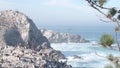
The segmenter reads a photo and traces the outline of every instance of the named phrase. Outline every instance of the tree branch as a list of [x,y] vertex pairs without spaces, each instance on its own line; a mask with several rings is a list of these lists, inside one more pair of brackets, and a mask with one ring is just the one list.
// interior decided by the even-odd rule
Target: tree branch
[[103,9],[112,9],[110,8],[101,6],[97,4],[90,0],[85,0],[90,4],[95,5],[95,6],[100,8]]
[[110,17],[108,17],[108,15],[104,13],[104,12],[99,9],[102,8],[100,9],[104,9],[108,10],[112,8],[108,8],[97,5],[97,4],[90,0],[86,0],[90,5],[90,6],[102,14],[107,18],[111,20],[112,22],[116,22],[116,23],[120,28],[120,24],[118,23],[120,23],[117,19]]
[[101,57],[105,58],[107,57],[99,54],[95,51],[95,53],[96,55]]

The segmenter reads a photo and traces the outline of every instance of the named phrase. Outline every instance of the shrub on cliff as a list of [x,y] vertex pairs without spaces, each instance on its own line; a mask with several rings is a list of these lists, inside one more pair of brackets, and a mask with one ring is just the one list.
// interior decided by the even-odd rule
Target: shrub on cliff
[[100,44],[105,47],[110,47],[114,42],[114,41],[113,37],[109,34],[106,33],[102,35],[100,39]]

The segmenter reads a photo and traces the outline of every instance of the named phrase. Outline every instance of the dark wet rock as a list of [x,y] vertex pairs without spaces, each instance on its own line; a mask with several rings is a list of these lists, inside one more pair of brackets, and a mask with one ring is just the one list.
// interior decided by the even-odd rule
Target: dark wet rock
[[77,55],[73,55],[73,57],[72,55],[73,59],[84,59],[82,57]]

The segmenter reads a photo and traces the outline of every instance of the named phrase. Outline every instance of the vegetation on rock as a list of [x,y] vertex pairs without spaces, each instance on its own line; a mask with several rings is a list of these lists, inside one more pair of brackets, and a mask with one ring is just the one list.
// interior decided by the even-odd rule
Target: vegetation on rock
[[107,34],[103,34],[100,39],[100,44],[104,46],[105,47],[109,47],[114,43],[114,39],[111,35],[106,33]]
[[[110,0],[86,0],[90,6],[91,7],[96,10],[104,16],[105,16],[107,20],[104,20],[104,17],[102,21],[107,22],[111,22],[115,24],[115,29],[114,27],[115,33],[116,38],[115,36],[115,42],[117,45],[118,50],[120,51],[120,48],[118,40],[118,35],[117,34],[119,30],[120,26],[120,9],[117,7],[112,7],[108,6],[110,7],[106,6],[105,7],[105,3],[108,3],[106,2]],[[103,68],[120,68],[119,58],[120,58],[120,57],[117,57],[114,56],[110,54],[110,55],[107,56],[107,59],[111,62],[112,62],[113,65],[107,65]],[[106,47],[111,46],[111,43],[112,45],[114,41],[112,37],[110,37],[112,36],[108,34],[104,34],[100,39],[100,44]]]

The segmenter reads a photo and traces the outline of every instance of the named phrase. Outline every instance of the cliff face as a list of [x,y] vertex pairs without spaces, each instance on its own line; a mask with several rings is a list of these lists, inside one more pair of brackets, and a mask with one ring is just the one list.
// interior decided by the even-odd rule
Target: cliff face
[[[0,67],[5,68],[37,68],[54,68],[55,65],[55,68],[59,68],[63,67],[66,68],[70,68],[64,63],[57,62],[59,61],[57,60],[64,59],[65,59],[65,56],[59,51],[57,51],[50,47],[50,43],[48,42],[47,38],[43,36],[41,32],[39,31],[35,25],[32,20],[22,13],[17,11],[9,10],[5,10],[7,11],[0,11]],[[63,64],[65,65],[62,65]]]
[[22,13],[21,13],[17,11],[8,10],[4,11],[1,11],[0,14],[0,33],[1,31],[0,36],[1,37],[0,40],[3,44],[11,45],[13,46],[18,45],[18,44],[22,46],[22,45],[26,46],[24,45],[30,45],[26,47],[32,48],[34,48],[32,49],[39,47],[37,46],[44,44],[42,43],[46,43],[49,48],[50,46],[50,45],[47,39],[45,38],[47,37],[42,36],[41,32],[39,31],[35,25],[32,20]]
[[40,30],[45,37],[48,37],[46,38],[50,41],[48,42],[55,43],[85,43],[90,41],[86,40],[79,35],[75,34],[66,33],[62,33],[50,30],[42,29],[40,29]]

